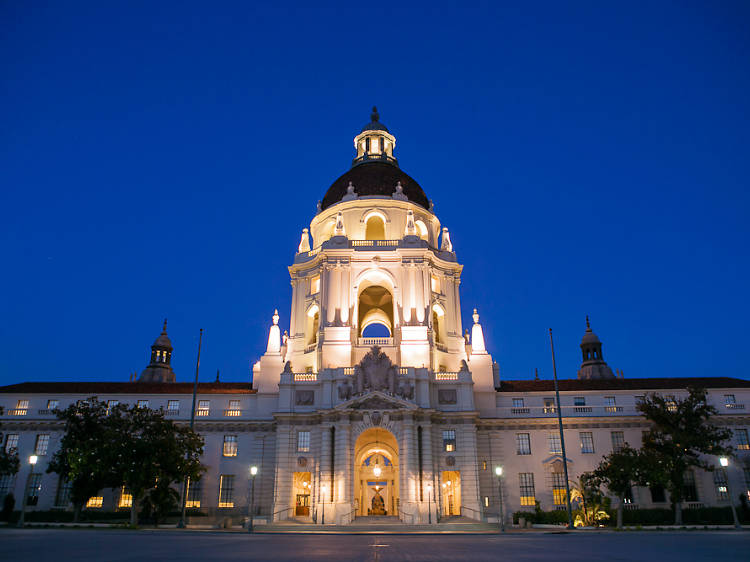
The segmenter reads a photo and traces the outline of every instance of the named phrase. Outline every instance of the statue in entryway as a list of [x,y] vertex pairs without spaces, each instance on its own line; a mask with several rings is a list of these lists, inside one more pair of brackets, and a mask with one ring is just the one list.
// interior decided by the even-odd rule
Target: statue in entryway
[[380,494],[379,490],[375,489],[375,494],[372,499],[371,506],[371,515],[386,515],[385,505],[384,498]]

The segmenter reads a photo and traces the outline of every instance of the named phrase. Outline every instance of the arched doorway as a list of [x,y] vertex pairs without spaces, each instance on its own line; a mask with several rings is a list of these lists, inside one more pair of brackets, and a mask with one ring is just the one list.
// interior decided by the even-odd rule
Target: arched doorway
[[359,335],[362,336],[364,331],[369,325],[378,324],[386,328],[391,336],[394,331],[394,310],[393,297],[391,293],[387,288],[376,285],[370,285],[360,292],[358,306],[358,315]]
[[380,428],[371,428],[364,431],[357,439],[355,443],[354,467],[355,483],[355,497],[357,501],[356,516],[398,516],[399,502],[399,478],[398,445],[394,436],[390,431]]

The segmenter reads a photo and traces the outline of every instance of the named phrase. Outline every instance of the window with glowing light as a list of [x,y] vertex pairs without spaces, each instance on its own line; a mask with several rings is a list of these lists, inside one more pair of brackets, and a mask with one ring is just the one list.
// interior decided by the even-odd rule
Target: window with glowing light
[[448,452],[452,452],[456,450],[456,435],[455,430],[444,430],[443,433],[443,443],[444,451]]
[[132,505],[132,495],[124,485],[120,490],[120,495],[118,503],[118,508],[130,508]]
[[297,434],[297,452],[310,452],[310,431],[299,431]]
[[313,277],[312,278],[310,284],[310,294],[318,294],[320,291],[320,277],[321,276],[317,275]]
[[53,410],[57,409],[59,405],[59,401],[57,400],[48,400],[47,403],[47,409],[49,410]]
[[519,473],[519,480],[520,502],[520,506],[534,506],[536,501],[535,496],[534,473]]
[[220,475],[220,482],[219,499],[218,508],[233,508],[234,506],[233,496],[234,488],[234,475]]
[[567,493],[566,490],[564,472],[553,472],[552,475],[553,501],[554,505],[558,506],[566,504]]
[[137,403],[137,408],[142,409],[150,408],[149,407],[149,400],[138,400]]
[[241,415],[241,411],[240,407],[241,401],[239,400],[230,400],[228,410],[227,408],[226,415],[229,417],[238,417]]
[[103,505],[103,496],[94,496],[89,498],[86,504],[86,508],[88,509],[95,508],[101,508]]
[[232,457],[237,456],[238,450],[238,441],[236,435],[225,435],[223,443],[223,457]]
[[748,429],[736,429],[734,431],[737,448],[741,450],[750,450],[750,442],[748,438]]
[[718,501],[726,501],[729,499],[727,474],[725,468],[719,468],[714,471],[713,475],[717,498]]
[[188,479],[187,493],[186,500],[186,508],[201,508],[202,486],[202,480],[198,480]]
[[210,409],[210,401],[206,400],[199,400],[198,403],[196,414],[199,417],[205,417],[209,415]]
[[17,401],[17,403],[15,411],[15,415],[25,416],[28,412],[29,400],[22,399]]

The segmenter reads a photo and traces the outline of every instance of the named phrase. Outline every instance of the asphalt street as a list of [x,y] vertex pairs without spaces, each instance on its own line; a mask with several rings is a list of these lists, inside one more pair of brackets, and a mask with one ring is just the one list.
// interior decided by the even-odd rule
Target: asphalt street
[[39,562],[68,560],[137,561],[149,560],[189,562],[210,560],[307,561],[426,561],[553,560],[557,562],[591,560],[623,561],[628,560],[650,561],[750,560],[750,532],[720,531],[650,532],[552,533],[509,534],[504,536],[484,535],[396,535],[254,534],[186,531],[34,529],[1,529],[0,534],[0,560],[25,560]]

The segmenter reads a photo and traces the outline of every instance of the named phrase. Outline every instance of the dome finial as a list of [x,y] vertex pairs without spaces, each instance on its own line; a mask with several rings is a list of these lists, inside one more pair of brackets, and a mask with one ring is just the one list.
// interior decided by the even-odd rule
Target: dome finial
[[163,326],[163,329],[162,334],[165,335],[167,334],[167,319],[165,318]]
[[586,325],[587,331],[591,331],[589,317],[590,316],[586,315]]
[[371,116],[371,121],[374,122],[378,122],[379,120],[379,114],[376,106],[373,106]]

